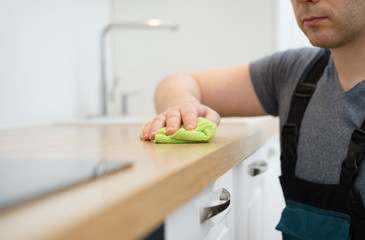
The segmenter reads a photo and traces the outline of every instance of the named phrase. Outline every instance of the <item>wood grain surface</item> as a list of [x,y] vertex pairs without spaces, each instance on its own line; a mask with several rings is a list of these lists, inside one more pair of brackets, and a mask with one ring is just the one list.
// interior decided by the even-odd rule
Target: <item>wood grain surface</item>
[[85,161],[98,159],[127,160],[133,162],[131,167],[57,192],[0,212],[0,239],[122,239],[140,239],[162,223],[165,217],[175,209],[193,197],[224,173],[233,167],[262,145],[267,140],[277,132],[279,122],[273,118],[265,118],[254,123],[223,123],[218,128],[216,137],[209,143],[199,144],[156,144],[140,141],[141,124],[50,125],[0,130],[0,158],[15,159],[46,159],[50,161],[57,159],[77,159]]

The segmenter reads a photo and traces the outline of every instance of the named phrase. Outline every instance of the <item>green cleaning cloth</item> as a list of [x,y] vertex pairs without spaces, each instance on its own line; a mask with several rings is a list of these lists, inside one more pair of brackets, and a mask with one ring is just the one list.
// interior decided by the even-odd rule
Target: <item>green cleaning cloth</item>
[[214,123],[202,117],[197,117],[197,126],[195,129],[188,131],[184,129],[183,125],[181,125],[180,129],[172,135],[166,136],[166,127],[159,130],[156,135],[154,140],[151,142],[158,143],[169,143],[173,144],[190,143],[205,143],[209,141],[215,137],[217,125]]

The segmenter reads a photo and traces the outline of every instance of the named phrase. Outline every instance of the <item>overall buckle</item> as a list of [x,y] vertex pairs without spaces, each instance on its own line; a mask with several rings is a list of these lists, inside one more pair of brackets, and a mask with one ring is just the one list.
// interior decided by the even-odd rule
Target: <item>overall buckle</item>
[[353,181],[356,177],[358,173],[358,167],[360,164],[365,153],[365,131],[361,129],[357,128],[358,129],[355,129],[351,137],[351,138],[347,155],[346,159],[343,161],[341,169],[340,183],[343,185],[348,186],[352,186]]
[[298,131],[297,126],[296,124],[287,124],[282,127],[282,135],[291,136],[296,136],[298,135]]
[[359,145],[365,148],[365,130],[358,128],[356,128],[353,133],[351,137],[351,140],[358,145]]
[[316,87],[316,84],[308,83],[299,83],[295,89],[293,96],[303,98],[310,98],[312,95]]

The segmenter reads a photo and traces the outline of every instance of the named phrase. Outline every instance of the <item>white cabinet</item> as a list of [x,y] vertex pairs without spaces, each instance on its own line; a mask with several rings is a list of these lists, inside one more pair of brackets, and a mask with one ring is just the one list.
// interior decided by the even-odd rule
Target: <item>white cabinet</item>
[[281,239],[280,233],[274,229],[279,220],[281,211],[284,206],[284,202],[278,177],[280,174],[280,148],[278,136],[273,138],[233,169],[235,178],[234,183],[235,202],[234,203],[235,215],[234,219],[237,239],[252,240]]
[[[278,177],[280,174],[280,162],[279,157],[280,153],[278,135],[270,140],[258,150],[219,178],[212,184],[188,202],[168,216],[165,222],[165,239],[170,240],[222,240],[233,240],[237,239],[248,240],[269,240],[281,239],[280,233],[275,230],[275,226],[279,220],[281,211],[284,206],[284,202]],[[200,214],[202,207],[209,205],[216,205],[224,203],[226,200],[218,200],[223,188],[227,190],[230,194],[230,203],[228,207],[216,215],[201,223]]]
[[277,240],[281,240],[282,238],[281,232],[275,230],[275,227],[279,222],[281,215],[281,213],[285,206],[285,202],[280,183],[279,178],[281,174],[280,155],[280,151],[279,136],[278,136],[267,143],[264,147],[263,152],[264,156],[266,156],[268,165],[268,170],[263,182],[264,203],[263,207],[265,210],[263,221],[264,229],[265,234],[263,239]]
[[[165,222],[165,239],[170,240],[226,240],[233,239],[233,214],[231,201],[227,204],[227,199],[219,200],[219,196],[222,190],[223,189],[227,190],[231,197],[233,188],[232,183],[233,176],[232,174],[232,170],[230,170],[205,189],[195,197],[168,216]],[[201,221],[201,209],[208,206],[216,206],[220,205],[224,207],[225,204],[229,206],[218,213],[218,214],[202,222]]]

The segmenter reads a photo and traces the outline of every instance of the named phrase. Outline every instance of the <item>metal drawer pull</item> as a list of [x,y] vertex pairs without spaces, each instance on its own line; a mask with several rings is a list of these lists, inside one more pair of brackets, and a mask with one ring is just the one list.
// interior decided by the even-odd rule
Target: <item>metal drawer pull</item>
[[230,204],[230,193],[224,188],[217,190],[219,195],[219,199],[209,202],[207,205],[209,204],[209,206],[201,207],[200,210],[200,221],[201,223],[224,211],[226,209],[227,209]]
[[262,161],[263,162],[252,163],[254,164],[249,165],[248,173],[252,176],[256,176],[265,172],[267,169],[268,168],[267,163]]

